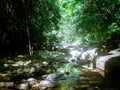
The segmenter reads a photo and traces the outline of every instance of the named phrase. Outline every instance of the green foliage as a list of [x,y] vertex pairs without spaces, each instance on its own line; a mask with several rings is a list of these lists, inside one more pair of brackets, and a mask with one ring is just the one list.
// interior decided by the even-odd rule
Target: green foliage
[[61,20],[59,22],[59,29],[56,34],[56,37],[60,43],[62,41],[70,42],[74,41],[75,37],[75,23],[73,23],[74,20],[76,16],[74,14],[75,11],[74,11],[77,6],[77,2],[76,4],[75,0],[68,0],[62,1],[64,0],[58,0],[58,5],[60,9],[60,11],[59,11],[61,16]]
[[110,40],[111,34],[111,33],[119,31],[119,24],[117,23],[120,23],[120,17],[119,19],[120,13],[120,8],[118,7],[119,3],[119,1],[117,0],[93,0],[95,1],[91,0],[86,1],[84,0],[80,0],[82,1],[77,1],[82,8],[78,10],[80,11],[74,14],[77,15],[75,22],[76,24],[76,29],[77,29],[79,33],[80,31],[80,36],[82,36],[87,35],[88,37],[86,38],[88,38],[87,42],[89,43],[93,43],[100,44],[102,42],[106,42],[109,38]]
[[[62,1],[64,0],[58,0],[59,12],[61,16],[61,20],[59,22],[59,30],[55,31],[54,35],[52,32],[52,31],[48,33],[45,33],[45,36],[46,34],[48,38],[55,36],[56,38],[59,42],[64,41],[68,42],[77,43],[82,46],[85,47],[90,47],[90,45],[97,45],[105,43],[112,37],[111,34],[115,32],[116,32],[120,31],[118,29],[120,28],[114,29],[115,27],[119,27],[120,17],[119,18],[120,14],[119,1],[117,0],[100,0],[102,1],[97,0],[93,1],[94,0],[68,0]],[[116,23],[116,26],[114,27],[113,23]]]
[[[27,33],[28,35],[27,28],[28,28],[30,36],[29,38],[31,41],[31,45],[35,48],[33,49],[38,49],[40,46],[45,40],[46,39],[43,33],[46,32],[53,31],[51,30],[57,29],[57,24],[60,18],[59,12],[59,8],[57,6],[56,0],[31,0],[17,0],[19,1],[13,0],[1,0],[0,6],[0,10],[1,14],[0,17],[0,21],[2,21],[0,25],[0,46],[4,46],[2,47],[0,47],[0,52],[3,53],[7,53],[11,54],[15,52],[16,53],[26,53],[24,52],[28,51],[28,42],[29,44]],[[12,53],[9,53],[10,52]]]
[[70,75],[78,76],[80,73],[83,73],[79,71],[78,68],[74,67],[73,64],[74,63],[66,63],[68,64],[63,64],[59,69],[58,67],[57,72],[62,71],[66,71],[70,72]]
[[115,23],[113,23],[108,27],[109,29],[108,33],[111,34],[115,32],[119,32],[120,31],[120,27]]
[[[26,28],[27,30],[28,27],[30,36],[31,44],[34,48],[35,49],[39,49],[42,43],[46,41],[59,41],[57,42],[66,41],[76,43],[76,42],[84,46],[86,46],[92,44],[99,44],[104,42],[105,43],[109,41],[111,39],[113,39],[112,41],[114,41],[117,37],[115,38],[114,36],[114,40],[113,38],[114,34],[116,34],[120,32],[120,2],[119,0],[31,0],[1,0],[0,7],[0,13],[1,11],[0,20],[1,21],[0,28],[0,47],[0,55],[6,53],[11,54],[15,53],[19,54],[23,53],[28,52],[29,42],[27,34],[28,34]],[[120,43],[119,40],[117,38],[118,42],[115,44]]]
[[50,56],[48,52],[46,51],[39,51],[38,56],[39,56],[44,59],[48,60]]
[[59,12],[59,8],[57,6],[56,0],[51,0],[53,1],[49,0],[38,0],[35,2],[36,1],[31,2],[33,3],[33,11],[30,17],[29,17],[31,29],[32,33],[31,31],[32,37],[32,42],[38,45],[38,47],[46,40],[44,39],[48,40],[53,37],[52,36],[48,35],[49,33],[50,32],[57,29],[58,28],[57,25],[58,22],[60,17]]
[[[37,28],[43,28],[47,30],[51,30],[48,28],[54,27],[50,25],[54,24],[58,24],[57,23],[59,20],[59,16],[60,18],[58,11],[59,10],[57,6],[56,5],[55,0],[49,1],[51,0],[46,1],[48,0],[37,0],[37,2],[34,1],[33,4],[33,11],[34,11],[30,17],[31,22],[31,26],[32,25]],[[43,27],[40,27],[41,26]]]

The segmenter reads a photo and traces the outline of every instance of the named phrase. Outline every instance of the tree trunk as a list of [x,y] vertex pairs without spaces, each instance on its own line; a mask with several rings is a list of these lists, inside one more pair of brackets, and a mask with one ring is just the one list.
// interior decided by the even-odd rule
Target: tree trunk
[[31,44],[31,40],[29,30],[28,24],[26,23],[27,32],[28,38],[28,48],[30,57],[32,54],[33,56],[33,46]]

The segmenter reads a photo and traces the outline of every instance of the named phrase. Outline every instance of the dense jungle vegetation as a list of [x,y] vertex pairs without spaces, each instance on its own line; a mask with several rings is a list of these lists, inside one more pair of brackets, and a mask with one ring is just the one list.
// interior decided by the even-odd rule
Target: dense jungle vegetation
[[108,50],[110,49],[114,49],[120,47],[120,0],[0,0],[0,56],[1,58],[6,57],[10,55],[29,54],[32,55],[34,50],[35,51],[44,49],[43,48],[43,44],[46,48],[48,46],[47,50],[48,49],[52,49],[48,44],[48,42],[52,45],[54,43],[57,45],[63,41],[78,45],[78,46],[83,47],[102,47],[104,44]]

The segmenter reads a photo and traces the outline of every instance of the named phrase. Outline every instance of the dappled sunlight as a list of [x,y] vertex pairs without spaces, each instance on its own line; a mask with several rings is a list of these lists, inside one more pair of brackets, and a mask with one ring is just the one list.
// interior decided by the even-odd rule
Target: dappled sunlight
[[[87,67],[83,67],[88,63],[84,64],[80,64],[82,63],[79,54],[81,55],[86,52],[88,51],[86,51],[85,51],[80,48],[79,49],[75,47],[71,46],[73,47],[67,47],[68,50],[69,48],[68,52],[64,51],[65,48],[59,52],[55,51],[39,51],[38,54],[40,57],[40,54],[48,57],[44,58],[41,58],[41,59],[37,57],[38,58],[26,58],[24,57],[25,60],[22,59],[24,58],[19,58],[19,61],[14,62],[9,64],[5,63],[3,66],[3,68],[7,68],[6,72],[0,73],[0,79],[1,77],[3,81],[8,81],[6,82],[0,82],[0,87],[6,87],[10,88],[11,87],[18,88],[19,90],[23,88],[26,90],[29,86],[31,88],[30,90],[36,89],[38,90],[42,90],[46,88],[48,89],[46,90],[62,90],[71,89],[75,90],[84,89],[92,89],[94,90],[95,88],[99,90],[103,90],[105,84],[104,79],[104,75],[97,69],[90,69]],[[88,50],[89,54],[93,56],[96,55],[96,48]],[[77,60],[75,65],[74,61],[70,62],[65,62],[74,58]],[[68,55],[66,54],[70,54],[70,56]],[[90,56],[90,60],[92,59]],[[15,87],[13,86],[14,84],[15,86]],[[78,57],[79,55],[79,59]],[[85,59],[84,61],[86,61]],[[51,81],[52,79],[52,83]],[[69,58],[66,58],[67,57]],[[62,74],[59,74],[60,73]],[[11,81],[13,82],[10,82]],[[9,86],[6,86],[7,85]]]
[[14,64],[10,64],[15,67],[16,66],[26,66],[31,63],[31,60],[27,61],[21,61],[15,62]]
[[70,62],[72,60],[76,60],[77,62],[77,57],[82,54],[83,51],[81,47],[81,50],[79,47],[79,50],[77,49],[72,48],[72,50],[71,48],[69,54],[71,55]]
[[120,74],[117,72],[120,72],[120,29],[119,25],[120,21],[120,5],[119,0],[58,0],[1,0],[0,7],[0,13],[1,11],[0,19],[1,23],[0,24],[0,90],[120,90]]

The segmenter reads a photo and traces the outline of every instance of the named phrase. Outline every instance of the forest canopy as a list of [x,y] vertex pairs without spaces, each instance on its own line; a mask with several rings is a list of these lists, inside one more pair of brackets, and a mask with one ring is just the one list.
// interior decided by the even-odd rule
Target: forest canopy
[[94,46],[101,47],[102,45],[106,45],[108,50],[109,49],[113,49],[119,47],[120,47],[120,36],[119,38],[120,32],[120,0],[1,0],[0,5],[0,22],[1,20],[0,27],[0,57],[9,55],[10,54],[18,54],[27,53],[29,52],[31,56],[33,50],[40,50],[42,49],[42,45],[46,42],[52,42],[59,43],[63,41],[73,43],[78,43],[76,44],[82,47],[89,47]]

